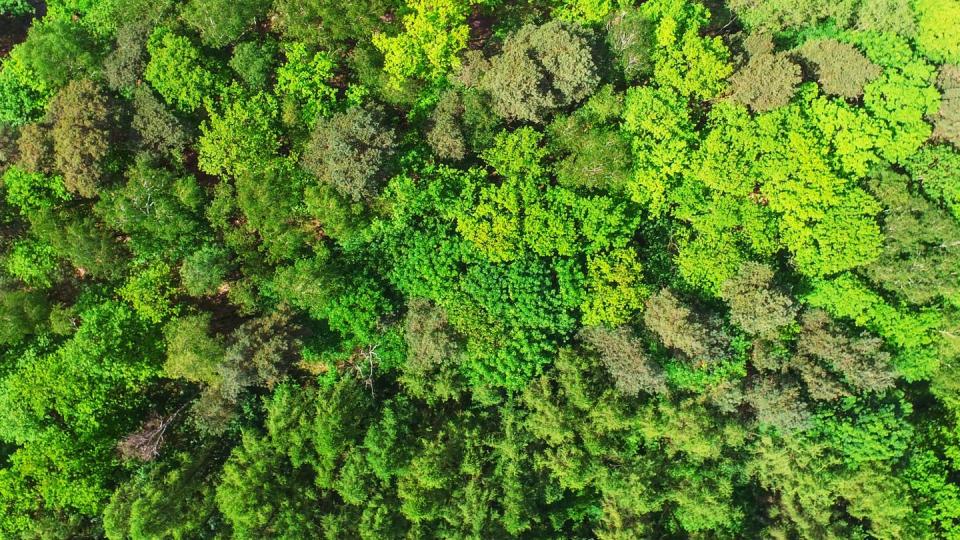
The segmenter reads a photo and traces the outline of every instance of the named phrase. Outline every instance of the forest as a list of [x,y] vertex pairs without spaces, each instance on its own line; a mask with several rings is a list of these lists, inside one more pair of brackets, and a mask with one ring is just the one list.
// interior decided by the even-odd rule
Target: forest
[[722,539],[960,539],[960,0],[0,0],[0,538],[7,539]]

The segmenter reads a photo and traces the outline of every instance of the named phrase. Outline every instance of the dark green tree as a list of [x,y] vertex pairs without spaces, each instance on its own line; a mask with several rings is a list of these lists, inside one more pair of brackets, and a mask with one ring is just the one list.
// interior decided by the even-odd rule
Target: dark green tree
[[355,107],[318,121],[302,159],[305,167],[322,182],[333,186],[339,193],[356,201],[368,201],[375,197],[383,186],[395,145],[393,130],[384,125],[385,119],[379,111]]

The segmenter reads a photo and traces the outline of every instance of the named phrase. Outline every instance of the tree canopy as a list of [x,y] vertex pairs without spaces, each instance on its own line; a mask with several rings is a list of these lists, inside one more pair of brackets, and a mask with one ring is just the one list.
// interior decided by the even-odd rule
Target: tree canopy
[[16,539],[507,539],[940,539],[960,538],[960,0],[50,0],[0,0],[0,538]]

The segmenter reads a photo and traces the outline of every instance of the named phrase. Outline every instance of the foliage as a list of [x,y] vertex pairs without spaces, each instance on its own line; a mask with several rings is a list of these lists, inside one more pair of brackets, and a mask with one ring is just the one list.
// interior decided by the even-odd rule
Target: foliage
[[957,146],[957,0],[538,0],[530,3],[489,0],[51,0],[31,14],[1,17],[0,80],[0,538],[597,538],[606,540],[644,538],[954,538],[960,531],[960,153]]
[[198,147],[198,165],[201,170],[209,174],[236,177],[258,172],[263,168],[263,164],[272,156],[278,153],[280,142],[275,126],[278,114],[276,101],[268,94],[259,93],[247,99],[235,93],[218,108],[208,107],[209,120],[202,124]]
[[731,9],[736,12],[747,27],[765,30],[778,30],[786,28],[795,28],[803,26],[815,26],[818,22],[828,19],[832,19],[842,26],[846,25],[854,14],[857,3],[856,0],[842,0],[838,1],[820,0],[812,0],[805,2],[792,2],[788,0],[731,0],[728,4]]
[[285,102],[284,109],[288,108],[286,103],[300,111],[298,119],[311,127],[318,118],[328,116],[331,112],[336,99],[336,90],[328,85],[336,64],[329,56],[321,52],[310,55],[303,44],[296,43],[284,47],[285,63],[277,69],[275,91]]
[[51,101],[48,116],[52,121],[51,136],[54,152],[54,166],[63,176],[66,189],[83,197],[93,197],[106,172],[106,161],[110,147],[113,120],[108,97],[90,80],[70,81]]
[[933,138],[950,142],[956,147],[960,148],[960,65],[946,64],[941,67],[938,79],[938,86],[942,93],[942,98],[940,108],[934,118],[934,127]]
[[301,41],[312,45],[317,44],[333,46],[343,42],[367,39],[385,26],[385,15],[395,11],[400,7],[400,3],[394,0],[365,0],[346,3],[335,0],[276,0],[274,5],[279,29],[285,37],[293,41]]
[[223,47],[235,41],[261,18],[265,18],[266,12],[270,4],[267,0],[190,0],[183,8],[182,15],[183,19],[198,30],[205,44],[214,47]]
[[9,274],[19,279],[29,286],[33,287],[46,288],[50,287],[57,276],[58,266],[55,249],[48,244],[28,240],[17,242],[12,248],[6,262],[6,269]]
[[278,49],[276,42],[272,40],[255,41],[244,41],[235,45],[229,62],[230,66],[246,86],[252,90],[267,87],[276,65]]
[[[118,463],[112,453],[114,441],[131,425],[132,416],[143,403],[143,392],[156,372],[157,345],[148,328],[128,309],[117,303],[107,302],[84,311],[79,329],[67,342],[52,351],[33,350],[19,359],[17,371],[6,375],[0,383],[0,400],[4,405],[3,439],[16,443],[19,447],[3,470],[23,478],[23,487],[33,500],[33,511],[38,513],[73,512],[91,517],[97,515],[109,494],[109,484],[118,472]],[[16,493],[4,489],[0,504],[8,505]],[[13,529],[4,534],[26,533],[30,529]]]
[[118,291],[121,297],[129,302],[141,318],[154,323],[159,323],[175,311],[171,304],[172,289],[169,284],[170,267],[161,262],[151,264],[144,267],[131,276],[129,280]]
[[540,26],[525,25],[505,40],[502,52],[489,60],[489,67],[484,69],[477,86],[490,93],[495,110],[507,120],[523,120],[541,123],[547,114],[575,103],[592,94],[598,83],[597,70],[585,31],[575,24],[554,21]]
[[791,61],[785,53],[774,53],[772,37],[767,34],[755,34],[746,38],[745,48],[750,52],[749,61],[730,77],[730,85],[731,99],[747,106],[755,112],[766,112],[786,105],[792,97],[796,86],[801,82],[800,67]]
[[303,157],[304,166],[322,182],[331,185],[341,194],[356,201],[368,200],[377,195],[394,150],[394,130],[382,127],[383,117],[379,111],[354,107],[317,122]]
[[881,72],[880,68],[873,64],[852,45],[831,39],[807,41],[798,51],[802,56],[816,67],[817,79],[826,94],[836,95],[849,99],[856,99],[863,95],[864,86],[879,76]]
[[33,8],[27,0],[3,0],[0,4],[0,15],[15,16],[21,16],[33,12]]
[[876,262],[864,268],[864,274],[884,289],[896,294],[911,304],[928,304],[940,297],[954,304],[960,301],[960,284],[957,280],[955,269],[958,262],[956,248],[950,240],[960,235],[960,225],[947,214],[923,198],[909,191],[906,178],[891,172],[880,172],[871,182],[870,188],[888,209],[884,219],[884,250]]
[[193,177],[188,176],[178,178],[173,172],[159,166],[148,156],[140,155],[127,171],[125,183],[101,194],[100,200],[94,208],[104,222],[116,230],[127,232],[131,249],[137,253],[146,256],[175,256],[192,247],[203,231],[196,207],[202,203],[203,196],[197,193],[200,189]]
[[460,64],[457,55],[466,47],[469,30],[466,20],[471,4],[470,0],[414,0],[408,7],[413,11],[403,17],[403,31],[395,36],[379,33],[372,34],[373,45],[384,55],[384,72],[390,76],[390,83],[397,86],[409,78],[418,78],[430,81],[441,79]]
[[654,393],[663,393],[667,391],[666,379],[661,368],[646,353],[643,341],[634,336],[628,328],[622,326],[612,330],[601,327],[585,327],[577,336],[596,351],[613,380],[617,390],[625,394],[636,396],[641,392]]
[[159,26],[154,28],[147,43],[147,49],[150,59],[145,69],[144,77],[163,98],[167,104],[171,105],[184,112],[189,113],[196,111],[202,103],[204,98],[209,98],[217,91],[221,81],[211,62],[187,37],[179,35],[164,27]]
[[912,157],[906,166],[915,181],[919,182],[921,188],[926,195],[935,201],[939,201],[950,210],[955,219],[960,220],[960,182],[956,173],[960,168],[960,153],[946,145],[925,146]]
[[23,214],[38,210],[51,208],[61,202],[68,200],[70,197],[62,177],[46,175],[38,172],[28,172],[17,166],[12,166],[3,174],[3,183],[8,203],[20,209]]
[[203,245],[184,258],[180,271],[180,278],[184,287],[189,294],[195,296],[209,295],[214,293],[223,283],[229,268],[228,252],[224,249],[213,245]]
[[134,111],[131,125],[136,135],[139,145],[145,150],[154,154],[159,157],[177,159],[181,156],[185,149],[189,140],[189,136],[186,128],[180,120],[162,104],[148,88],[141,86],[134,90],[133,97],[133,105]]
[[654,68],[653,77],[659,85],[674,90],[684,97],[694,97],[706,100],[714,97],[726,87],[724,80],[732,73],[732,67],[728,64],[729,51],[718,37],[701,37],[701,28],[709,22],[709,12],[702,4],[673,0],[659,0],[645,3],[640,9],[646,18],[656,21],[655,36]]
[[103,53],[102,49],[90,32],[68,16],[58,16],[52,14],[41,19],[31,27],[26,40],[12,51],[13,62],[21,64],[24,70],[37,79],[27,82],[28,86],[38,92],[53,92],[63,87],[71,80],[86,78],[95,74]]
[[774,272],[769,266],[752,262],[746,262],[741,266],[736,275],[724,282],[721,288],[721,296],[730,306],[730,320],[746,332],[763,337],[776,337],[777,332],[793,323],[795,316],[795,307],[790,297],[782,291],[777,289],[773,282]]
[[918,26],[917,45],[926,56],[935,61],[953,63],[960,63],[960,33],[957,29],[956,23],[960,18],[960,4],[954,0],[946,0],[942,2],[933,0],[918,0],[913,4],[917,14]]
[[11,125],[21,125],[36,119],[42,115],[46,100],[49,96],[49,91],[44,87],[37,88],[39,82],[19,56],[20,55],[6,57],[0,65],[0,122]]

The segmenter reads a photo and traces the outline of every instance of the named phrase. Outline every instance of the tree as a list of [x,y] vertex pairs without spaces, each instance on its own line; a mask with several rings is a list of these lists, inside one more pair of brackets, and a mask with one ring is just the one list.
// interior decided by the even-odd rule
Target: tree
[[701,29],[709,23],[710,12],[702,4],[671,0],[659,0],[645,3],[640,9],[647,18],[656,21],[654,59],[654,78],[659,86],[676,92],[685,98],[693,97],[704,100],[715,98],[726,86],[725,81],[732,72],[732,66],[728,63],[729,53],[719,36],[703,37]]
[[111,540],[120,540],[133,537],[184,537],[194,535],[212,534],[219,536],[226,533],[215,500],[215,477],[220,472],[217,444],[209,444],[188,452],[178,452],[120,485],[113,494],[103,513],[103,525],[105,536]]
[[317,390],[280,386],[267,404],[267,433],[262,435],[247,431],[224,466],[222,479],[217,486],[216,499],[219,508],[238,538],[259,538],[279,530],[288,538],[317,538],[326,532],[334,537],[356,535],[348,532],[357,526],[355,517],[351,522],[341,524],[332,516],[337,500],[331,489],[333,480],[350,449],[360,443],[369,413],[369,394],[355,379],[345,378],[328,387]]
[[695,133],[691,118],[683,102],[675,93],[646,86],[632,87],[626,94],[623,115],[623,130],[633,136],[634,178],[627,186],[633,201],[647,205],[655,216],[663,211],[666,200],[665,194],[677,183],[680,173],[685,169]]
[[44,295],[37,291],[26,291],[4,285],[0,290],[0,343],[9,346],[17,344],[27,337],[42,331],[51,309],[50,303]]
[[[809,393],[815,399],[834,399],[848,394],[842,385],[837,384],[836,379],[861,392],[881,392],[894,386],[896,376],[890,363],[890,355],[883,350],[883,341],[868,334],[849,339],[823,310],[811,310],[803,314],[801,332],[797,340],[798,363],[796,367],[805,383]],[[805,366],[804,362],[814,364]]]
[[275,70],[279,48],[277,42],[271,38],[262,40],[244,41],[234,46],[229,65],[251,92],[262,88],[267,87]]
[[0,3],[0,15],[13,16],[21,16],[27,14],[32,13],[34,9],[27,0],[2,0]]
[[912,39],[917,33],[917,21],[910,2],[906,0],[863,0],[856,16],[856,29],[865,31],[888,32]]
[[332,186],[343,195],[357,201],[369,201],[377,195],[383,183],[395,146],[393,129],[384,129],[382,113],[375,109],[370,110],[354,107],[318,121],[303,157],[304,166],[322,182]]
[[[334,75],[335,63],[331,56],[323,52],[309,53],[303,44],[297,43],[284,46],[285,61],[276,71],[277,82],[274,91],[282,98],[285,120],[290,126],[302,121],[308,126],[313,126],[318,118],[331,115],[336,98],[337,91],[329,84]],[[292,109],[293,113],[287,113]]]
[[17,129],[8,125],[3,125],[0,128],[0,175],[3,175],[9,167],[19,160],[19,150],[17,145],[17,141],[19,133]]
[[910,381],[927,377],[939,367],[941,361],[932,345],[936,340],[933,333],[942,320],[930,313],[912,313],[892,306],[878,294],[867,287],[863,281],[848,273],[829,280],[815,280],[813,289],[805,298],[805,302],[814,307],[822,308],[835,317],[850,320],[858,326],[876,333],[900,353],[893,357],[893,363],[901,376]]
[[193,176],[179,177],[171,171],[156,165],[152,158],[142,154],[137,156],[125,175],[126,181],[121,185],[104,191],[94,208],[105,224],[128,235],[131,249],[141,255],[173,259],[192,249],[206,230],[198,211],[207,198]]
[[784,53],[775,53],[771,34],[753,34],[746,38],[744,46],[749,55],[749,60],[730,77],[730,98],[749,107],[755,112],[766,112],[786,105],[793,96],[795,88],[801,81],[800,67],[796,64]]
[[185,21],[199,31],[204,44],[214,47],[223,47],[236,41],[252,26],[261,18],[265,18],[266,12],[270,5],[268,0],[191,0],[183,7],[182,16]]
[[54,163],[57,170],[63,174],[67,189],[83,197],[94,197],[108,172],[107,160],[112,139],[112,129],[115,124],[110,101],[104,92],[92,81],[85,79],[68,83],[54,98],[51,102],[48,114],[52,122],[51,135],[54,151]]
[[817,79],[824,91],[829,94],[840,96],[847,99],[856,99],[862,96],[864,87],[881,74],[881,69],[872,63],[852,45],[832,39],[820,39],[805,42],[798,50],[800,55],[815,66]]
[[489,65],[478,82],[478,87],[490,93],[495,110],[507,120],[523,120],[538,123],[544,122],[550,113],[578,102],[590,95],[598,85],[599,79],[586,32],[577,25],[556,21],[539,26],[527,25],[508,37],[500,54],[490,59]]
[[926,195],[935,201],[939,201],[949,209],[955,219],[960,220],[960,182],[956,171],[960,171],[960,152],[947,145],[924,146],[910,160],[906,165],[907,169]]
[[395,0],[365,0],[346,3],[335,0],[276,0],[274,4],[278,26],[283,35],[291,40],[304,42],[310,45],[320,44],[329,47],[333,47],[353,41],[360,41],[390,27],[391,15],[402,8],[402,3]]
[[617,390],[626,395],[635,396],[642,392],[653,394],[664,394],[668,389],[665,376],[661,367],[646,353],[646,344],[627,327],[619,327],[611,330],[603,327],[586,327],[579,331],[578,336],[588,347],[596,351],[611,377]]
[[463,337],[458,335],[451,326],[443,310],[426,300],[414,299],[407,305],[407,312],[404,322],[404,336],[407,347],[407,355],[401,379],[408,392],[429,402],[438,402],[457,397],[465,384],[458,368],[464,352]]
[[294,366],[301,344],[301,329],[291,318],[289,311],[282,309],[260,317],[248,320],[234,329],[226,339],[209,335],[209,317],[203,316],[189,317],[170,324],[167,328],[168,357],[164,368],[172,375],[204,384],[200,397],[193,402],[192,413],[200,432],[214,436],[223,436],[237,418],[239,405],[250,399],[250,392],[259,386],[271,389],[282,382]]
[[115,235],[89,213],[81,213],[65,208],[58,208],[36,212],[30,216],[31,232],[36,238],[53,246],[57,255],[70,262],[80,276],[89,275],[101,278],[113,278],[123,274],[126,264],[126,252],[123,245],[118,242]]
[[952,143],[955,147],[960,148],[960,65],[945,64],[941,67],[937,82],[942,94],[942,99],[940,107],[933,119],[935,125],[933,134],[934,138]]
[[777,289],[773,283],[774,273],[773,269],[766,265],[753,262],[748,262],[743,264],[736,275],[724,282],[721,288],[721,297],[728,303],[731,321],[748,333],[766,338],[776,337],[777,333],[795,321],[796,309],[789,295]]
[[50,209],[65,201],[71,199],[61,176],[52,176],[37,172],[29,172],[15,165],[6,170],[3,176],[3,182],[7,202],[19,209],[22,214],[28,215],[38,210]]
[[[931,127],[924,119],[936,113],[938,105],[938,93],[933,83],[936,76],[934,67],[919,59],[911,57],[909,42],[896,38],[870,44],[866,52],[870,60],[884,68],[884,72],[864,89],[864,105],[866,110],[882,123],[886,130],[875,144],[881,156],[888,161],[901,163],[918,150],[922,143],[930,136]],[[897,58],[901,61],[891,61]]]
[[22,127],[17,141],[19,158],[19,163],[27,172],[49,174],[53,173],[54,163],[54,156],[53,143],[48,123],[32,123]]
[[749,28],[775,31],[783,29],[813,26],[820,21],[830,18],[837,22],[842,28],[848,24],[855,11],[857,2],[853,0],[830,1],[826,0],[811,0],[807,2],[798,3],[787,0],[731,0],[728,4],[731,9],[736,12]]
[[[122,304],[107,301],[84,310],[78,331],[61,345],[51,350],[31,349],[0,381],[0,401],[3,413],[2,440],[15,442],[18,447],[4,471],[22,479],[23,486],[35,501],[34,516],[45,515],[55,519],[58,512],[89,517],[97,516],[109,497],[111,485],[117,477],[119,465],[113,454],[117,439],[137,424],[137,414],[144,402],[144,392],[157,374],[158,342],[152,330]],[[0,494],[0,504],[6,506],[15,493],[4,490]],[[18,535],[28,531],[17,530]]]
[[606,253],[587,257],[586,288],[585,300],[581,306],[583,313],[581,320],[584,325],[600,325],[615,326],[629,322],[633,315],[643,308],[643,301],[649,294],[647,289],[641,282],[643,268],[636,251],[629,247],[612,250]]
[[239,93],[237,87],[232,87],[233,92],[217,107],[208,107],[208,120],[201,124],[198,154],[198,167],[208,174],[235,177],[261,172],[272,156],[278,155],[280,140],[277,131],[278,108],[275,99],[268,94],[258,93],[248,98]]
[[152,17],[139,17],[124,23],[117,29],[115,48],[104,58],[104,77],[109,87],[114,90],[128,92],[135,89],[139,80],[143,75],[146,66],[149,59],[147,54],[146,45],[155,23]]
[[170,267],[164,262],[155,262],[138,269],[129,277],[126,283],[118,291],[121,298],[129,302],[140,317],[153,323],[160,323],[176,312],[177,308],[172,305],[173,288],[170,283]]
[[238,208],[246,219],[245,228],[259,235],[263,243],[262,249],[270,260],[292,260],[302,254],[310,239],[302,208],[303,188],[314,180],[291,159],[278,158],[266,162],[260,171],[245,173],[235,181]]
[[210,336],[209,331],[211,317],[209,313],[194,315],[186,315],[172,320],[165,325],[164,332],[166,347],[166,358],[163,369],[166,376],[209,385],[214,385],[219,381],[220,375],[218,368],[225,354],[225,345],[222,336]]
[[395,36],[379,33],[373,33],[373,44],[384,56],[384,72],[389,75],[391,84],[397,87],[407,79],[416,78],[432,81],[440,80],[459,64],[458,55],[466,47],[469,30],[466,20],[472,2],[468,0],[423,0],[411,3],[412,12],[402,18],[404,31]]
[[937,62],[960,63],[960,32],[956,24],[960,19],[960,3],[956,0],[917,0],[914,4],[914,8],[917,14],[918,28],[917,43],[921,51],[928,57]]
[[131,125],[136,135],[139,146],[159,158],[171,158],[176,161],[180,159],[186,148],[190,139],[190,134],[182,122],[157,99],[152,91],[145,86],[139,86],[133,92],[133,106],[134,110]]
[[707,363],[719,359],[725,352],[729,339],[717,325],[716,321],[704,320],[689,307],[685,305],[668,289],[662,289],[647,300],[643,317],[645,327],[655,334],[663,345],[681,353],[691,362]]
[[627,185],[632,176],[632,166],[630,141],[620,130],[609,128],[609,122],[623,114],[624,100],[622,95],[614,93],[612,87],[606,86],[591,97],[583,106],[570,116],[559,116],[548,126],[546,141],[550,146],[551,154],[561,159],[554,165],[558,183],[567,187],[582,187],[588,189],[620,188]]
[[21,240],[14,244],[6,260],[6,269],[9,274],[17,278],[30,287],[49,288],[58,276],[59,265],[54,248],[51,245],[33,240]]
[[501,120],[492,109],[489,96],[474,88],[458,88],[445,91],[440,97],[430,117],[426,134],[426,141],[437,156],[443,159],[458,161],[464,158],[467,152],[478,153],[490,146],[501,127]]
[[231,266],[228,251],[219,246],[207,244],[200,247],[185,257],[180,268],[180,280],[187,292],[193,296],[213,295],[224,283]]
[[313,474],[309,467],[297,466],[291,463],[280,443],[250,435],[243,436],[241,444],[235,447],[224,467],[221,478],[217,485],[216,499],[218,507],[231,527],[235,538],[252,539],[271,535],[273,531],[282,531],[286,538],[305,539],[321,537],[325,529],[323,517],[322,494],[313,483]]
[[426,140],[435,154],[442,159],[457,160],[463,159],[466,154],[466,143],[462,128],[460,126],[460,118],[463,113],[463,108],[461,95],[454,91],[447,91],[441,97],[431,115],[431,123],[426,135]]
[[204,99],[212,97],[220,88],[222,81],[214,65],[187,37],[176,34],[166,27],[156,26],[147,43],[147,49],[150,59],[143,74],[146,79],[168,104],[185,113],[195,112],[201,105]]
[[12,53],[37,80],[30,83],[34,88],[54,92],[66,85],[69,81],[93,76],[98,68],[103,54],[103,50],[88,30],[66,15],[44,17],[30,28],[27,39]]
[[607,19],[606,26],[607,35],[606,40],[615,56],[621,70],[628,81],[633,81],[651,74],[654,68],[653,53],[655,45],[655,26],[654,21],[644,15],[639,9],[633,8],[618,9]]
[[901,297],[909,303],[919,305],[929,304],[941,297],[951,302],[960,297],[960,284],[957,280],[958,248],[951,240],[960,236],[960,225],[945,212],[908,189],[908,179],[891,171],[879,171],[871,178],[870,189],[887,208],[883,228],[884,238],[883,251],[878,260],[863,269],[863,274],[883,288]]

